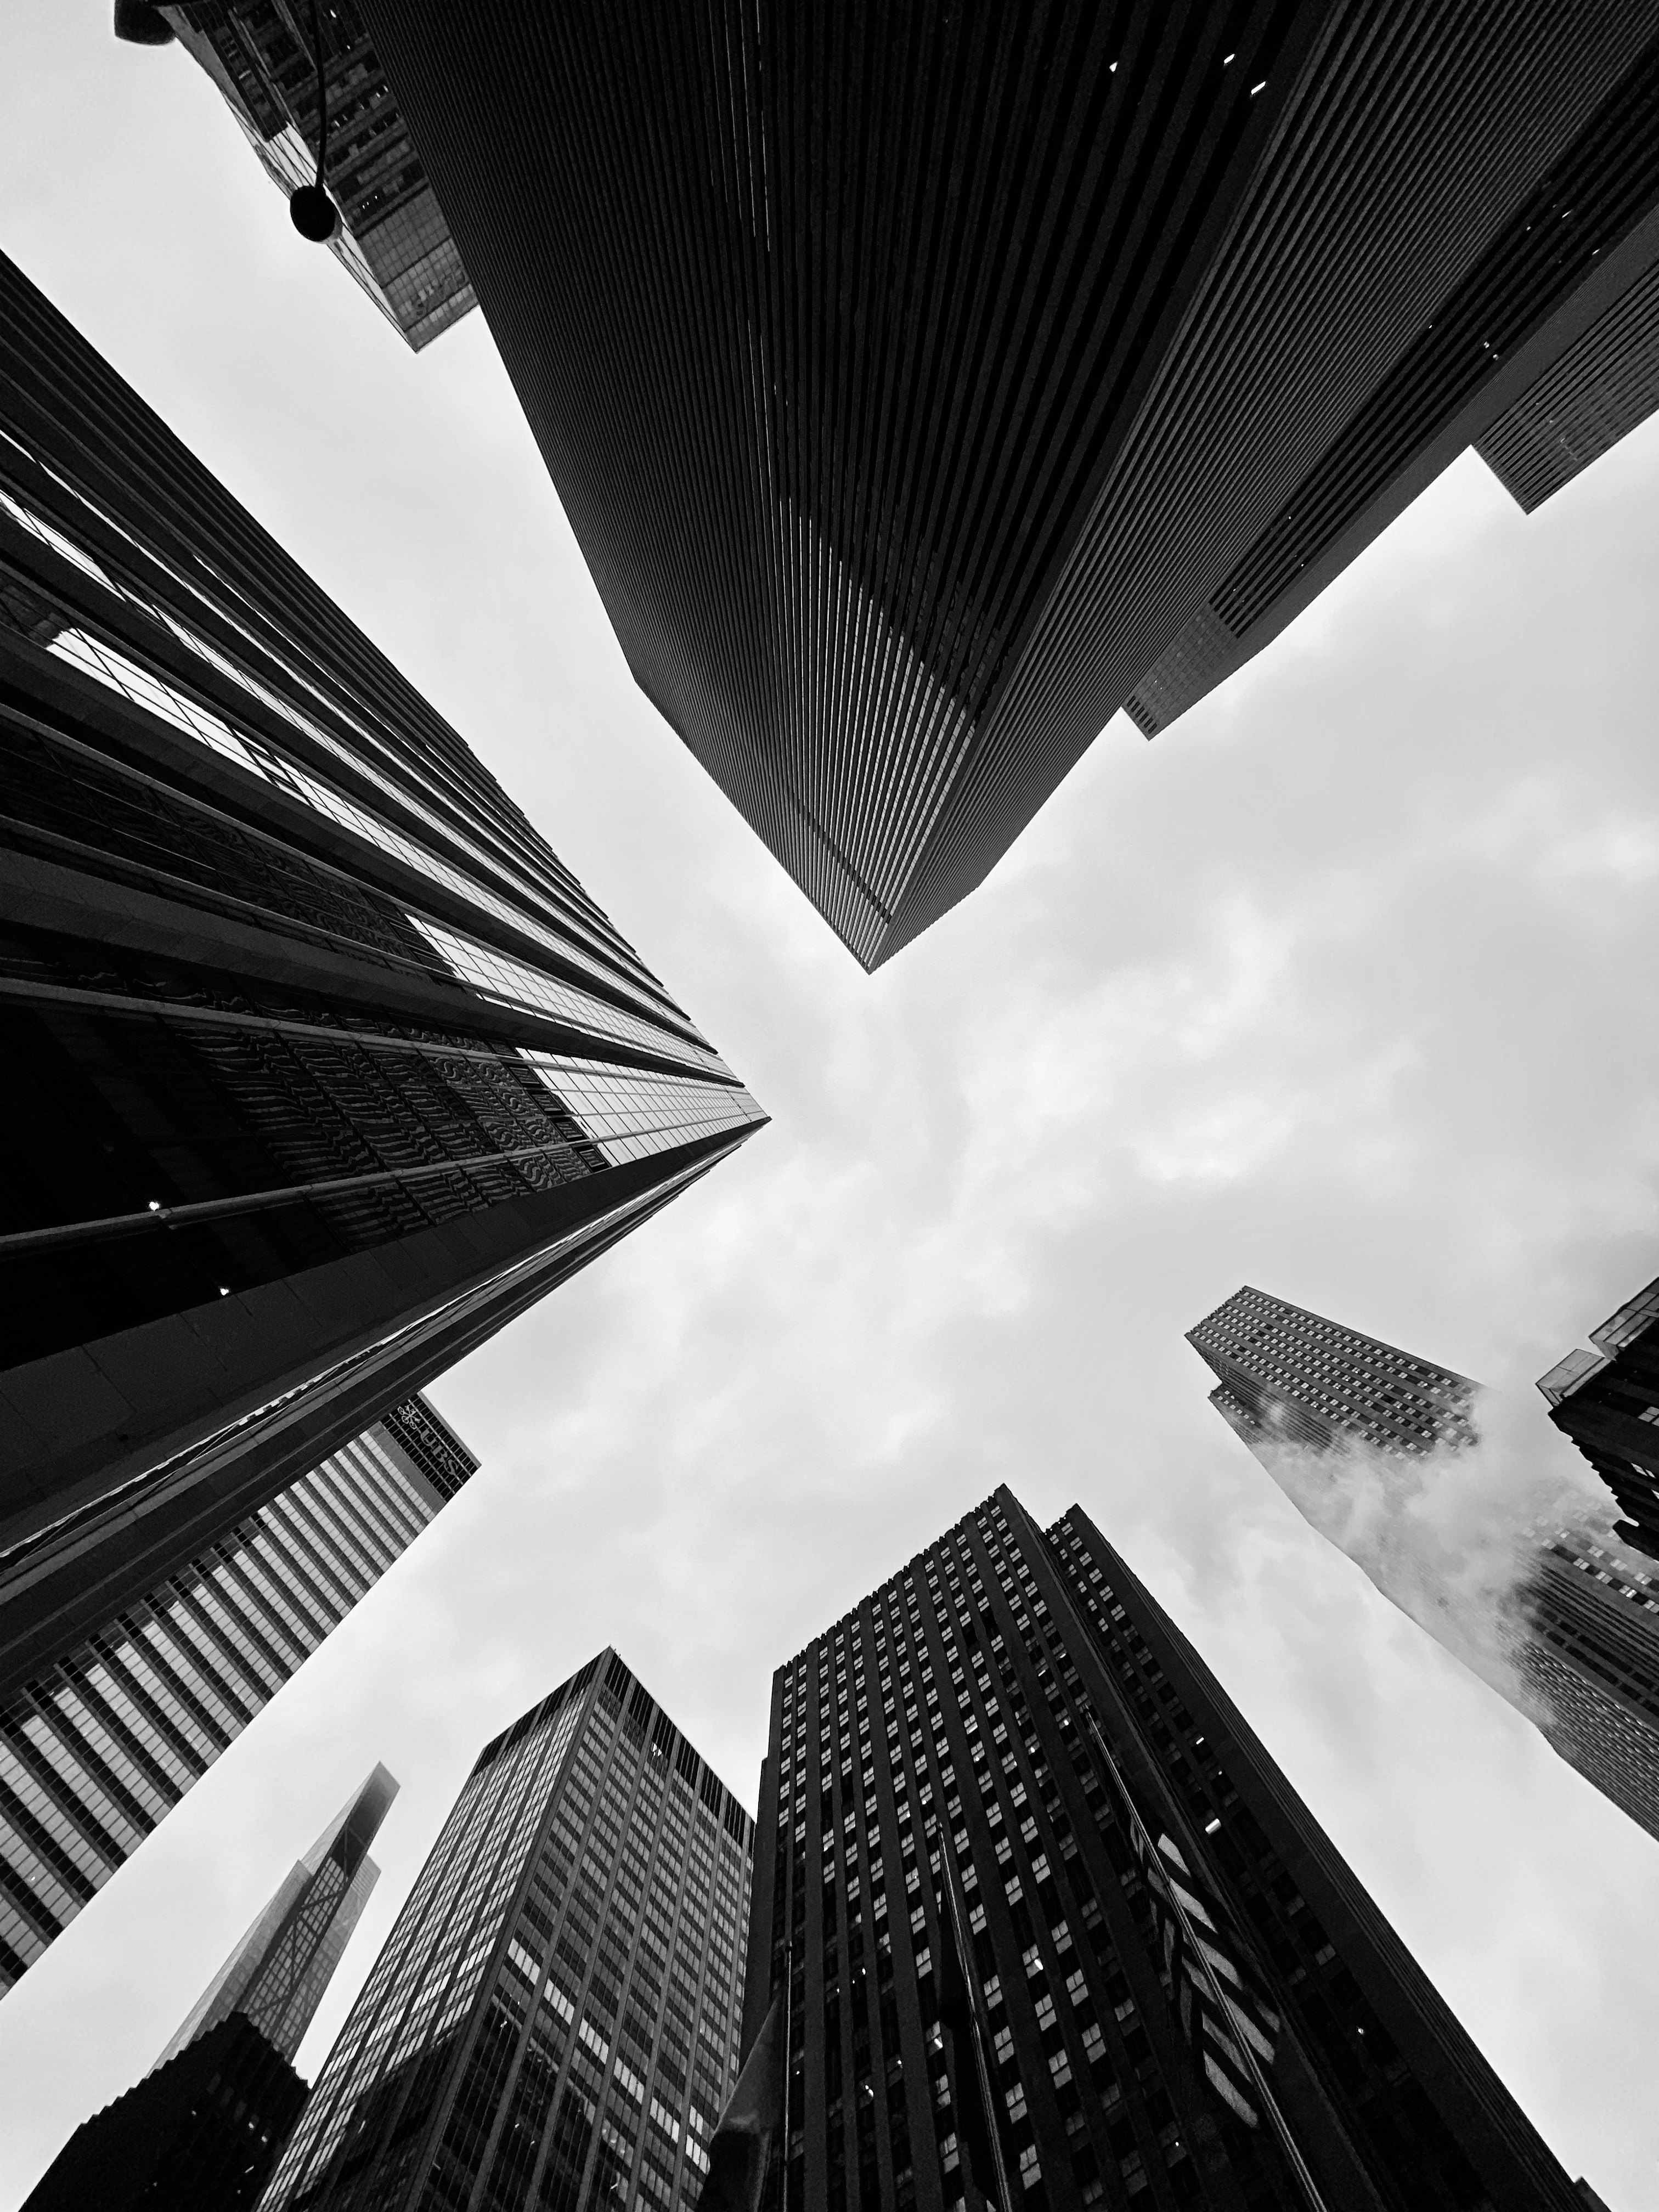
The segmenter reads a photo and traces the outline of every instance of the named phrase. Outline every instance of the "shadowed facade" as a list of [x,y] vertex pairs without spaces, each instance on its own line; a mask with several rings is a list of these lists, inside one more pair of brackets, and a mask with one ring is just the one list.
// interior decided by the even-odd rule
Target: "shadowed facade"
[[972,890],[1118,708],[1152,735],[1262,646],[1452,459],[1506,416],[1659,258],[1659,36],[1638,0],[1607,0],[1568,16],[1537,0],[1501,10],[1256,1],[907,9],[596,0],[553,10],[362,0],[364,19],[630,666],[641,687],[866,967],[877,967]]

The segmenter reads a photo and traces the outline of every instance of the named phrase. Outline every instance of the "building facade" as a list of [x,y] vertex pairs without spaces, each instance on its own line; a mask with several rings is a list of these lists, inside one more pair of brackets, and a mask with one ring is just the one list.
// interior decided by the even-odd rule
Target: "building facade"
[[375,2212],[498,2212],[530,2204],[547,2212],[594,2207],[678,2212],[698,2199],[716,2120],[735,2081],[755,1825],[617,1654],[607,1650],[484,1748],[322,2070],[307,2112],[261,2203],[270,2212],[375,2207]]
[[[1659,1838],[1659,1608],[1653,1583],[1615,1538],[1551,1520],[1528,1528],[1517,1522],[1509,1533],[1514,1559],[1507,1588],[1492,1593],[1496,1616],[1489,1626],[1462,1619],[1446,1625],[1474,1632],[1460,1658],[1479,1657],[1483,1678],[1516,1703],[1564,1759],[1650,1833]],[[1322,1534],[1333,1528],[1310,1510],[1309,1481],[1328,1480],[1339,1492],[1353,1479],[1355,1455],[1385,1466],[1465,1449],[1478,1442],[1478,1386],[1464,1376],[1245,1286],[1187,1335],[1218,1379],[1209,1401]],[[1659,1308],[1659,1295],[1646,1293],[1606,1325],[1612,1341]],[[1611,1355],[1572,1354],[1553,1375],[1602,1370]],[[1402,1599],[1368,1558],[1356,1559],[1388,1597]],[[1616,1535],[1632,1540],[1631,1524],[1619,1523]]]
[[0,262],[0,733],[6,768],[0,854],[0,1024],[7,1067],[0,1129],[30,1172],[10,1182],[0,1241],[9,1326],[0,1381],[0,1695],[183,1565],[696,1180],[764,1119],[736,1077],[465,744],[9,263]]
[[477,1462],[430,1406],[417,1398],[325,1462],[0,1700],[0,1995],[15,1984],[474,1472]]
[[783,2196],[787,2212],[1020,2205],[1390,2207],[1570,2208],[1576,2191],[1191,1646],[1078,1508],[1044,1533],[1002,1488],[777,1672],[763,1785],[745,2012],[746,2043],[781,1995],[791,2025]]
[[970,12],[864,9],[809,27],[791,10],[639,0],[551,18],[497,1],[358,0],[505,362],[637,681],[864,965],[879,965],[972,890],[1120,708],[1150,737],[1261,648],[1453,459],[1504,420],[1593,328],[1596,358],[1619,354],[1606,319],[1659,257],[1658,35],[1640,0],[1603,0],[1571,21],[1547,5],[1378,15],[1358,0],[1242,0],[1238,7],[1006,4],[983,33]]
[[[465,269],[382,70],[351,0],[331,0],[314,15],[323,43],[322,71],[329,111],[325,185],[342,218],[331,249],[414,350],[422,347],[477,305]],[[286,196],[316,179],[319,131],[317,58],[312,48],[313,16],[303,0],[181,0],[161,11],[183,46],[214,82],[269,175]]]
[[1246,1285],[1188,1332],[1186,1338],[1219,1379],[1210,1402],[1249,1441],[1258,1436],[1322,1453],[1341,1443],[1416,1457],[1474,1443],[1479,1385],[1462,1376]]
[[379,1873],[368,1852],[398,1786],[379,1765],[282,1884],[144,2081],[79,2128],[29,2197],[24,2212],[126,2212],[126,2207],[188,2206],[190,2212],[240,2212],[255,2203],[305,2102],[306,2086],[295,2069],[295,2057]]
[[1537,1530],[1516,1601],[1518,1624],[1507,1648],[1518,1671],[1534,1693],[1534,1718],[1558,1753],[1656,1839],[1659,1839],[1659,1583],[1617,1540],[1601,1540],[1580,1527]]
[[1573,1443],[1606,1486],[1623,1516],[1614,1528],[1623,1542],[1650,1557],[1659,1558],[1659,1281],[1641,1291],[1590,1334],[1596,1351],[1574,1350],[1540,1378],[1538,1386],[1551,1407],[1550,1419]]

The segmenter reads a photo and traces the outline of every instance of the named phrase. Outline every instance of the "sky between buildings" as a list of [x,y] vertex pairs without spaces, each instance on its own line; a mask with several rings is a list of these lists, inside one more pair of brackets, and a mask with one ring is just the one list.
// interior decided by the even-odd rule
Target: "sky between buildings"
[[1659,1060],[1650,979],[1659,925],[1659,769],[1651,737],[1659,643],[1659,424],[1650,424],[1528,522],[1473,457],[1463,459],[1266,656],[1150,747],[1120,716],[981,892],[873,980],[865,977],[633,685],[478,316],[413,358],[328,256],[301,242],[216,94],[183,55],[115,47],[104,0],[8,0],[0,25],[0,244],[456,725],[775,1116],[736,1159],[434,1389],[483,1471],[0,2008],[0,2212],[17,2204],[74,2125],[145,2072],[282,1874],[377,1758],[404,1785],[375,1850],[386,1871],[301,2058],[313,2074],[482,1742],[610,1641],[752,1808],[773,1668],[1003,1479],[1045,1517],[1080,1499],[1195,1639],[1553,2148],[1620,2212],[1659,2209],[1659,2126],[1648,2057],[1659,2039],[1659,1850],[1314,1534],[1204,1402],[1210,1378],[1181,1333],[1245,1279],[1498,1386],[1522,1484],[1571,1451],[1528,1407],[1531,1379],[1659,1267]]

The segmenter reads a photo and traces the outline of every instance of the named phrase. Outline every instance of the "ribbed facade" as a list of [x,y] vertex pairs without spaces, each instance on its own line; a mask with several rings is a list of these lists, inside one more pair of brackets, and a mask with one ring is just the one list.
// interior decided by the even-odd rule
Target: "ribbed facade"
[[[449,1499],[477,1464],[430,1409],[417,1401],[336,1454],[12,1693],[0,1706],[0,1993],[18,1979]],[[402,1440],[418,1440],[419,1460]]]
[[1220,1380],[1211,1402],[1242,1433],[1263,1432],[1270,1439],[1323,1452],[1342,1441],[1384,1452],[1417,1456],[1472,1443],[1477,1434],[1474,1409],[1479,1387],[1469,1379],[1246,1285],[1187,1334],[1187,1339]]
[[16,270],[0,261],[0,1037],[6,1060],[0,1138],[30,1171],[9,1181],[0,1237],[9,1322],[0,1385],[0,1695],[119,1610],[635,1226],[750,1134],[763,1115],[726,1065],[466,746]]
[[1654,267],[1628,289],[1576,344],[1478,441],[1477,450],[1524,511],[1529,514],[1659,408],[1659,267]]
[[547,9],[361,0],[365,20],[636,679],[860,959],[878,966],[970,890],[1121,705],[1150,732],[1266,639],[1554,358],[1571,301],[1659,202],[1659,37],[1640,0],[1612,0],[1569,18],[1547,5],[1395,9],[1285,0],[841,10],[810,16],[776,0],[623,0]]
[[1590,1334],[1596,1351],[1575,1350],[1540,1378],[1538,1386],[1551,1406],[1550,1419],[1573,1443],[1606,1486],[1626,1517],[1615,1523],[1616,1533],[1626,1543],[1651,1557],[1659,1557],[1659,1285],[1658,1281],[1645,1287]]
[[[342,220],[331,249],[414,349],[420,349],[477,305],[465,270],[381,69],[350,0],[332,0],[318,12],[329,125],[325,184]],[[315,179],[319,131],[316,59],[312,45],[312,15],[305,0],[183,0],[161,10],[188,52],[215,82],[267,172],[286,196]]]
[[675,2212],[695,2204],[708,2164],[705,2147],[735,2080],[754,1824],[616,1653],[605,1651],[483,1749],[334,2046],[262,2206],[333,2212],[574,2212],[587,2206]]
[[[777,1671],[763,1783],[744,2041],[781,1993],[791,2023],[783,2212],[939,2212],[955,2204],[1182,2207],[1567,2208],[1579,2202],[1568,2181],[1200,1659],[1079,1508],[1043,1533],[1003,1488]],[[1147,1850],[1208,1899],[1207,1936],[1257,1991],[1269,2049],[1243,2096],[1221,2094],[1180,2005],[1186,1982],[1163,1938]],[[965,2006],[944,1994],[951,1948],[965,1966]],[[990,2124],[975,2143],[981,2073]]]

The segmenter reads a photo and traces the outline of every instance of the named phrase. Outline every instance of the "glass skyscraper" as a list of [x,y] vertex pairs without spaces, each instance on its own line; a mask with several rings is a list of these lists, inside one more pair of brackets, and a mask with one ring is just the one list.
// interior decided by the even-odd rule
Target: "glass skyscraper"
[[341,220],[331,249],[412,348],[418,350],[477,304],[453,240],[352,0],[332,0],[313,13],[304,0],[166,0],[158,12],[219,90],[263,166],[286,197],[316,179],[318,137],[317,58],[312,44],[313,22],[320,33],[329,130],[325,182]]
[[398,1788],[384,1765],[378,1764],[305,1856],[297,1863],[162,2053],[160,2066],[233,2014],[245,2016],[288,2062],[293,2063],[345,1948],[380,1875],[369,1850]]
[[[1623,1547],[1640,1533],[1624,1522],[1613,1532],[1548,1520],[1527,1526],[1518,1515],[1508,1528],[1497,1522],[1482,1533],[1486,1559],[1504,1564],[1498,1587],[1447,1595],[1447,1610],[1425,1616],[1420,1602],[1408,1608],[1532,1720],[1559,1754],[1646,1830],[1659,1838],[1659,1588]],[[1382,1483],[1437,1454],[1457,1454],[1478,1443],[1478,1385],[1452,1371],[1246,1285],[1190,1331],[1187,1337],[1219,1380],[1209,1401],[1315,1526],[1338,1543],[1347,1523],[1340,1505],[1357,1477],[1356,1455]],[[1620,1427],[1642,1436],[1643,1387],[1615,1364],[1626,1342],[1652,1363],[1641,1341],[1658,1300],[1650,1290],[1613,1317],[1598,1337],[1603,1352],[1570,1355],[1540,1385],[1554,1406],[1610,1369],[1608,1378],[1563,1423],[1608,1481],[1620,1473],[1621,1502],[1637,1487],[1607,1439]],[[1373,1558],[1357,1560],[1390,1599],[1426,1595],[1392,1586]],[[1337,1510],[1328,1522],[1319,1515],[1322,1483],[1329,1483]]]
[[379,1765],[284,1881],[143,2081],[79,2127],[27,2200],[27,2212],[139,2212],[140,2208],[179,2208],[179,2212],[240,2212],[253,2204],[305,2101],[306,2089],[292,2063],[379,1873],[368,1852],[398,1787]]
[[0,1137],[28,1172],[9,1179],[0,1243],[9,1310],[0,1386],[0,1696],[29,1678],[610,1246],[738,1146],[764,1117],[729,1067],[461,739],[12,264],[0,258]]
[[791,2025],[783,2193],[785,2212],[939,2212],[953,2205],[1202,2207],[1387,2212],[1572,2212],[1583,2201],[1192,1646],[1079,1508],[1043,1532],[1001,1488],[777,1671],[763,1786],[745,2009],[745,2044],[781,1995]]
[[431,1407],[420,1398],[393,1412],[134,1601],[0,1704],[0,1993],[9,1988],[475,1471],[477,1462]]
[[716,2119],[735,2080],[755,1824],[615,1652],[605,1650],[484,1747],[335,2045],[262,2204],[265,2212],[577,2212],[580,2207],[688,2212],[700,2193]]

